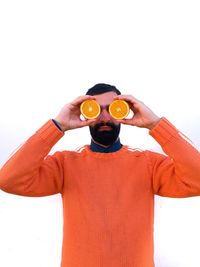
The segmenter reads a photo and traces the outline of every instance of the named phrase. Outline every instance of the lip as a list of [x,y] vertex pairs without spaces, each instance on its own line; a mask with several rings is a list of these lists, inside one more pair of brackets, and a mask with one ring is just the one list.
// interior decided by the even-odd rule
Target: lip
[[110,126],[101,126],[99,129],[99,131],[108,131],[112,130],[112,127]]

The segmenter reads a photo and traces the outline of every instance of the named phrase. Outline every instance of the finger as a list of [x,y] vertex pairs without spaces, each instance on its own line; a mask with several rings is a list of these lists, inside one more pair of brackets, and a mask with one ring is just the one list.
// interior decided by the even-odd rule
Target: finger
[[82,127],[89,126],[97,120],[95,119],[86,119],[81,121],[81,125]]
[[131,95],[118,95],[113,98],[115,99],[124,100],[133,104],[136,104],[141,102],[136,98]]
[[85,95],[81,96],[80,96],[76,98],[76,99],[71,102],[72,105],[77,105],[75,106],[79,105],[84,101],[90,99],[96,99],[95,96]]
[[120,119],[122,120],[117,120],[118,123],[120,123],[128,125],[132,125],[132,120],[130,119]]

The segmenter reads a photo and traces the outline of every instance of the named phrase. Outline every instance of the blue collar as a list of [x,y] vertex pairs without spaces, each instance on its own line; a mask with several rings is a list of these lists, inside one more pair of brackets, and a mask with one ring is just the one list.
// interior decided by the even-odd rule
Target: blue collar
[[106,147],[106,148],[100,145],[95,143],[92,141],[91,140],[90,149],[94,152],[107,153],[119,151],[117,150],[121,149],[122,145],[119,139],[114,143],[114,144],[108,147]]

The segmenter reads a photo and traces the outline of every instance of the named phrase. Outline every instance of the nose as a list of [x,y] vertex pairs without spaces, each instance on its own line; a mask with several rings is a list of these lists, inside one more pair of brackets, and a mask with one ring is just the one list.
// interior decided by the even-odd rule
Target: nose
[[111,117],[107,109],[106,108],[102,108],[101,112],[99,116],[99,120],[102,122],[107,122],[111,120]]

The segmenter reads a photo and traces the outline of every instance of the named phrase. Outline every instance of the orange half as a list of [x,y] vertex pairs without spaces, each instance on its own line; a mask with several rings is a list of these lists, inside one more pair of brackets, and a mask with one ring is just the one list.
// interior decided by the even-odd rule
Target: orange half
[[98,117],[100,113],[100,106],[97,101],[89,99],[90,100],[87,100],[83,101],[80,107],[81,114],[87,119],[93,119]]
[[123,100],[116,100],[112,102],[109,106],[109,112],[111,116],[115,119],[123,119],[128,116],[130,110],[129,106],[127,102]]

